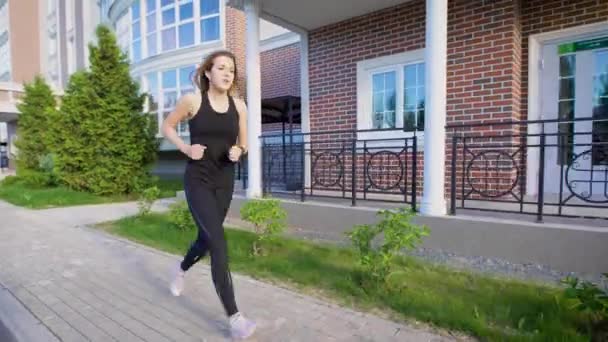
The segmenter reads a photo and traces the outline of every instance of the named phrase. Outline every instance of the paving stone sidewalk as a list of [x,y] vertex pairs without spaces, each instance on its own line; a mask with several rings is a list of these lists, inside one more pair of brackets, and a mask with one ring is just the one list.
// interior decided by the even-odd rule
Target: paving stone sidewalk
[[[0,285],[25,306],[35,319],[51,332],[49,341],[230,341],[222,309],[212,284],[209,268],[199,263],[186,277],[186,289],[181,297],[172,297],[167,288],[170,270],[180,258],[110,236],[83,225],[119,218],[137,211],[135,203],[92,206],[35,211],[18,208],[0,201]],[[453,341],[453,337],[441,336],[424,329],[411,327],[339,307],[240,275],[233,274],[239,308],[258,322],[258,331],[251,341]],[[161,210],[167,203],[162,203],[155,208]]]

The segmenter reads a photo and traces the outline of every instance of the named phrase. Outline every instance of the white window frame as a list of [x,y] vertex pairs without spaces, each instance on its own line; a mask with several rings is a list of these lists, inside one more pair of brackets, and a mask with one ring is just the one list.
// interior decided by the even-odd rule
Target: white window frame
[[[373,128],[371,115],[373,107],[372,98],[373,74],[391,71],[396,71],[396,129],[387,131],[374,131],[358,132],[357,136],[358,140],[381,139],[392,139],[409,138],[414,136],[414,132],[403,132],[403,125],[404,98],[404,70],[406,65],[421,63],[425,63],[424,54],[424,49],[419,49],[398,54],[361,61],[357,63],[357,130],[370,130]],[[418,149],[422,148],[424,133],[422,129],[415,134],[418,138]],[[425,83],[425,87],[430,86]]]

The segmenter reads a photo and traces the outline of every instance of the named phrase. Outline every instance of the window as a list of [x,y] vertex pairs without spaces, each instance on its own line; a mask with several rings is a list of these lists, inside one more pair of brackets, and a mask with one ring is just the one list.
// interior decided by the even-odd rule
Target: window
[[[196,44],[220,41],[221,32],[220,25],[221,4],[219,0],[139,0],[133,2],[130,12],[131,25],[127,44],[131,49],[132,61],[136,63],[145,58],[154,56],[160,53],[195,46]],[[119,37],[121,30],[117,22],[117,32]]]
[[140,3],[141,2],[137,1],[132,4],[131,9],[131,18],[132,26],[131,24],[132,44],[132,58],[133,62],[138,63],[141,59],[141,22]]
[[159,105],[158,107],[159,100],[158,77],[157,72],[152,72],[145,75],[146,92],[148,93],[147,105],[146,112],[150,113],[154,122],[157,127],[159,134],[160,132],[159,111]]
[[201,42],[208,42],[218,40],[220,35],[219,30],[220,30],[219,15],[219,0],[200,0],[200,14],[201,18],[200,22]]
[[146,34],[147,52],[147,56],[152,56],[157,54],[157,45],[156,22],[157,24],[156,15],[157,14],[156,7],[156,0],[147,0],[146,5]]
[[[192,93],[195,89],[191,80],[192,75],[195,71],[195,66],[190,66],[188,67],[184,67],[179,69],[179,96],[182,96],[188,93]],[[187,121],[185,121],[180,123],[180,134],[187,134],[189,129]]]
[[396,105],[396,95],[395,90],[396,86],[395,82],[396,72],[393,71],[389,72],[377,73],[372,75],[373,82],[372,93],[372,98],[373,128],[395,128],[396,120],[395,121]]
[[[171,113],[180,97],[188,93],[194,92],[195,88],[191,80],[196,67],[193,64],[175,69],[170,69],[157,72],[151,72],[145,75],[146,91],[149,95],[146,110],[156,116],[160,135],[160,125],[165,118]],[[188,135],[189,133],[187,121],[179,122],[178,131],[180,135]]]
[[[592,115],[594,119],[600,120],[604,120],[608,119],[608,50],[594,51],[595,62],[593,96],[593,104]],[[592,140],[593,144],[592,153],[592,161],[593,165],[608,165],[608,147],[605,145],[608,140],[608,122],[604,121],[598,121],[593,123],[592,133]]]
[[[558,116],[558,120],[573,120],[574,116],[575,90],[576,58],[575,54],[560,56],[559,85]],[[573,156],[574,130],[574,122],[558,123],[558,156],[557,161],[558,165],[570,165]]]
[[162,49],[165,51],[192,46],[195,42],[194,17],[194,4],[192,0],[183,0],[178,2],[163,1],[164,5],[162,8]]
[[[362,130],[387,129],[402,129],[406,131],[424,130],[425,104],[425,67],[423,50],[417,50],[396,55],[382,57],[359,62],[357,66],[357,129]],[[375,132],[363,134],[372,138]],[[403,132],[395,131],[401,137]],[[387,137],[385,132],[382,137]]]
[[124,53],[129,54],[130,37],[129,36],[130,32],[129,25],[129,15],[124,15],[117,20],[115,28],[117,37],[117,42],[121,49]]

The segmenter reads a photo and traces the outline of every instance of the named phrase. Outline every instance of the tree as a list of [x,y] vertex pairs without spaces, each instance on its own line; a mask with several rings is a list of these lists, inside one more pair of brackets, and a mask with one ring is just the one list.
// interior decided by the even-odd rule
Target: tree
[[70,80],[61,110],[61,118],[54,131],[62,137],[63,143],[57,145],[57,169],[60,179],[72,187],[102,195],[131,193],[140,189],[149,182],[149,167],[155,161],[158,144],[155,138],[156,131],[149,115],[145,115],[142,111],[145,95],[139,93],[139,86],[129,75],[129,65],[126,55],[120,51],[113,33],[103,25],[96,28],[98,46],[89,45],[91,70],[75,73]]
[[17,106],[20,113],[17,134],[17,139],[15,144],[19,151],[17,158],[17,163],[18,169],[22,169],[37,170],[41,159],[49,153],[49,138],[47,128],[51,122],[50,114],[54,110],[56,103],[52,90],[42,77],[36,75],[33,82],[24,84],[24,95],[21,102]]

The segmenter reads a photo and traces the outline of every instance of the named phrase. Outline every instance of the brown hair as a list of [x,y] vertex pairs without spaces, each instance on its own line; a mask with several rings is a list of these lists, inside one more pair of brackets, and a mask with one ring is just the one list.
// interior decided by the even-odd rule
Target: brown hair
[[196,86],[200,89],[202,93],[206,93],[209,89],[210,85],[209,80],[205,75],[205,71],[211,71],[215,58],[222,56],[227,57],[232,59],[234,66],[234,79],[233,83],[228,91],[230,95],[234,95],[236,91],[236,86],[238,75],[236,62],[236,58],[232,52],[225,50],[218,50],[208,55],[203,62],[195,72],[193,77],[193,81]]

